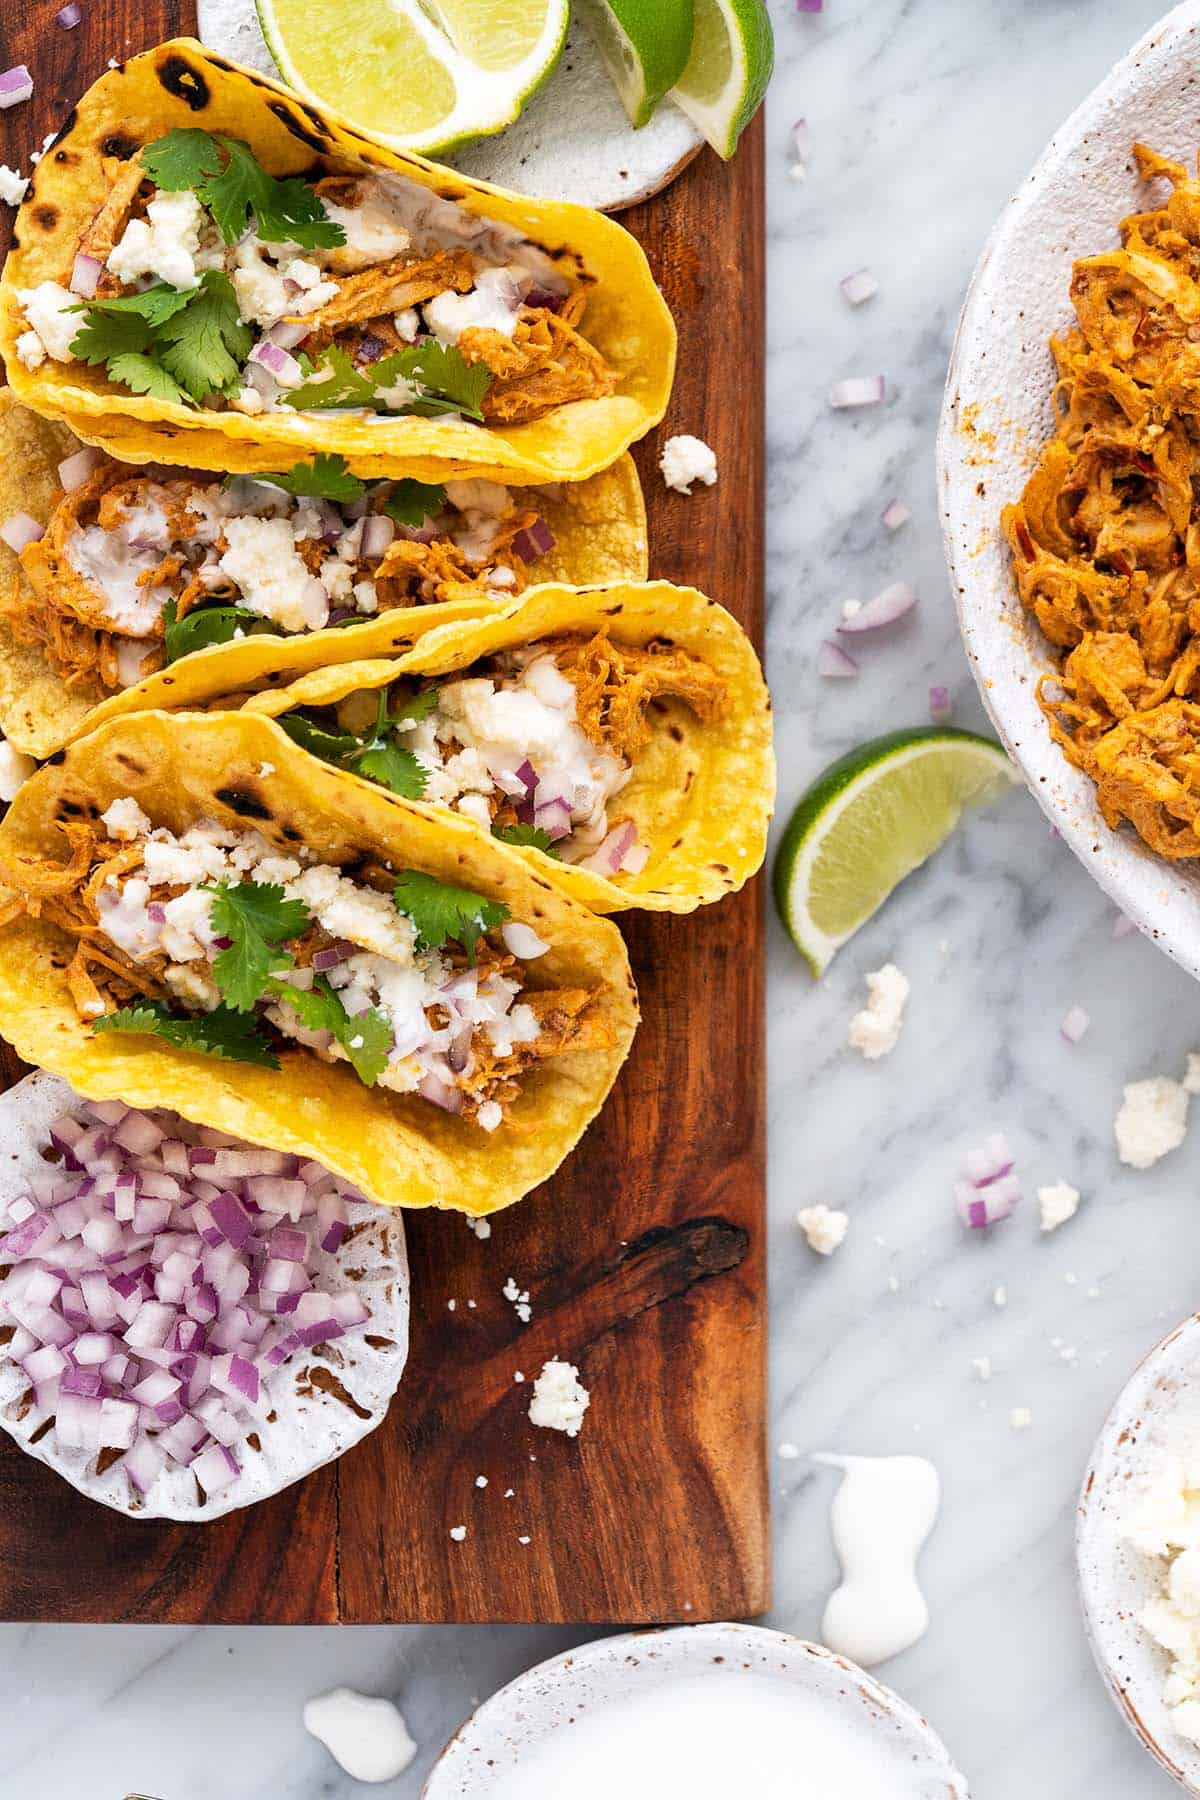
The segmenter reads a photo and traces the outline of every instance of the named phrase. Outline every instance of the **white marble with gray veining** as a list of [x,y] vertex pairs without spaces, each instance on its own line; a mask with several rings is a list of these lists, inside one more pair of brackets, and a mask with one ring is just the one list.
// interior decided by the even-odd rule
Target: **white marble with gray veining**
[[[938,1725],[979,1800],[1164,1800],[1175,1789],[1146,1762],[1115,1716],[1090,1665],[1076,1606],[1071,1541],[1075,1486],[1102,1416],[1133,1363],[1200,1295],[1200,1134],[1152,1173],[1118,1166],[1110,1130],[1123,1079],[1178,1069],[1200,1038],[1200,990],[1143,939],[1110,940],[1111,910],[1021,791],[967,827],[814,986],[778,929],[770,940],[774,1445],[931,1455],[944,1474],[944,1514],[923,1558],[934,1623],[925,1641],[881,1672]],[[885,725],[922,722],[930,681],[951,684],[963,722],[981,719],[957,641],[934,515],[933,433],[955,316],[977,250],[994,215],[1063,116],[1154,19],[1155,0],[827,0],[823,17],[796,17],[790,0],[772,0],[781,54],[770,109],[770,648],[785,806],[828,758]],[[338,1682],[397,1697],[422,1748],[418,1763],[386,1793],[413,1800],[434,1752],[475,1698],[573,1639],[570,1631],[521,1628],[281,1630],[0,1627],[5,1726],[0,1800],[112,1800],[134,1789],[169,1800],[315,1800],[361,1793],[300,1729],[303,1698]],[[1079,1218],[1040,1242],[1032,1206],[984,1243],[965,1238],[948,1197],[960,1151],[992,1125],[1010,1133],[1027,1187],[1065,1176],[1085,1192]],[[835,1570],[827,1523],[833,1474],[774,1456],[776,1624],[813,1635]],[[920,584],[920,616],[890,644],[864,645],[858,684],[821,684],[813,656],[840,603],[903,575]],[[864,972],[891,956],[914,988],[903,1040],[890,1061],[867,1066],[842,1045]],[[854,1221],[846,1246],[827,1264],[809,1254],[792,1220],[798,1205],[816,1200],[847,1208]],[[831,415],[823,391],[834,375],[884,371],[895,400],[884,412]],[[836,278],[865,262],[879,273],[881,294],[858,313],[840,300]],[[787,179],[787,130],[799,113],[812,121],[810,180]],[[1074,1051],[1060,1042],[1057,1023],[1074,1002],[1092,1013],[1092,1031]],[[886,543],[877,516],[893,492],[912,504],[915,521]],[[1033,1409],[1032,1430],[1010,1431],[1011,1407]],[[976,1356],[992,1358],[990,1384],[972,1374]],[[1069,1365],[1051,1344],[1056,1338],[1079,1353]]]

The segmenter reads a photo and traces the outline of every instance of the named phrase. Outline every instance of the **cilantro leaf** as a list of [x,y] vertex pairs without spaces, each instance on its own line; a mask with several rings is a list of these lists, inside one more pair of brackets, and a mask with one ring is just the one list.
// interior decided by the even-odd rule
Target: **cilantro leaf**
[[561,854],[544,829],[523,822],[509,825],[492,825],[491,834],[500,841],[516,847],[534,847],[557,860],[561,860]]
[[153,339],[153,332],[143,317],[128,313],[110,313],[89,309],[80,328],[70,345],[71,355],[93,366],[106,364],[121,356],[141,354],[149,348]]
[[[319,364],[313,366],[310,379],[280,396],[282,403],[301,410],[316,410],[348,407],[373,409],[375,402],[375,381],[355,367],[347,351],[335,342],[327,348]],[[385,372],[385,366],[399,361],[398,353],[374,365],[374,372]]]
[[427,783],[427,772],[413,752],[390,741],[381,741],[373,744],[350,764],[355,773],[377,782],[406,799],[419,799],[425,794]]
[[311,990],[301,990],[288,983],[274,979],[269,982],[269,991],[296,1011],[305,1028],[312,1031],[328,1031],[345,1050],[359,1078],[368,1086],[374,1086],[387,1064],[393,1039],[392,1027],[376,1008],[354,1015],[349,1015],[324,975],[316,974]]
[[233,884],[223,881],[200,890],[213,895],[210,917],[216,935],[233,940],[212,962],[212,973],[225,1001],[237,1011],[248,1013],[266,990],[270,975],[294,966],[292,954],[281,947],[286,940],[299,936],[310,924],[310,914],[302,901],[285,899],[282,885],[245,881]]
[[173,1014],[164,1003],[142,1001],[96,1020],[92,1030],[160,1036],[177,1048],[220,1059],[249,1063],[272,1069],[279,1069],[279,1061],[267,1040],[256,1032],[251,1021],[223,1004],[206,1014],[184,1017]]
[[438,949],[451,939],[460,943],[473,964],[479,936],[510,918],[509,907],[475,892],[444,883],[422,871],[408,869],[400,873],[392,892],[396,908],[411,919],[416,929],[416,949]]
[[263,168],[244,141],[223,135],[215,136],[195,128],[178,128],[142,149],[142,164],[150,178],[164,191],[192,190],[210,211],[226,243],[235,243],[242,235],[253,212],[257,236],[270,243],[294,243],[305,248],[332,247],[346,243],[344,229],[329,218],[319,196],[309,184],[295,177],[276,179]]
[[446,488],[424,484],[413,479],[401,479],[394,483],[391,492],[383,504],[382,511],[400,525],[418,529],[423,525],[426,518],[435,518],[446,505]]
[[407,379],[416,381],[425,392],[405,409],[419,416],[431,417],[449,411],[458,412],[469,418],[483,422],[482,402],[493,380],[492,371],[483,363],[468,364],[457,347],[444,345],[430,338],[401,353],[406,366],[400,371]]
[[107,364],[109,374],[114,381],[136,394],[150,395],[161,402],[189,405],[189,396],[167,371],[148,355],[137,353],[126,353],[111,357]]
[[132,314],[142,319],[152,328],[156,328],[188,306],[197,290],[193,288],[177,289],[162,282],[142,291],[85,302],[69,310],[88,314],[89,323],[95,313],[116,317]]
[[235,382],[254,342],[253,332],[241,319],[235,291],[229,278],[223,271],[207,270],[183,309],[167,317],[157,328],[161,362],[197,402]]
[[393,725],[408,721],[421,721],[428,717],[436,708],[439,698],[439,689],[435,686],[414,693],[400,702],[398,709],[389,715],[387,722]]
[[324,498],[333,501],[352,502],[364,496],[367,490],[365,483],[349,471],[345,458],[340,455],[318,452],[312,462],[299,462],[287,471],[254,475],[255,480],[273,485],[296,497]]
[[324,761],[339,765],[347,758],[359,752],[362,746],[361,740],[352,733],[332,731],[307,715],[303,710],[298,709],[280,716],[276,721],[291,739],[313,755]]
[[182,620],[178,620],[176,600],[172,598],[167,603],[163,612],[166,662],[170,663],[210,645],[230,642],[240,630],[247,633],[270,624],[261,615],[237,605],[217,605],[192,609]]

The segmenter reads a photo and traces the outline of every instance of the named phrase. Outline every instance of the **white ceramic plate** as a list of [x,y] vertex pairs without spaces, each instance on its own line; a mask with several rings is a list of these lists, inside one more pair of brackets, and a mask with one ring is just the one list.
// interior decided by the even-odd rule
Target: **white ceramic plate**
[[1197,1315],[1174,1330],[1140,1364],[1118,1398],[1099,1436],[1083,1485],[1077,1514],[1076,1555],[1084,1616],[1093,1653],[1119,1713],[1157,1762],[1191,1794],[1200,1796],[1200,1748],[1175,1733],[1161,1695],[1170,1659],[1137,1624],[1137,1615],[1161,1589],[1164,1563],[1124,1543],[1124,1535],[1137,1508],[1139,1492],[1172,1453],[1195,1454],[1200,1441],[1200,1319]]
[[[240,1479],[200,1502],[195,1479],[183,1467],[168,1466],[145,1499],[135,1497],[119,1460],[101,1475],[91,1452],[60,1446],[53,1433],[37,1438],[38,1416],[23,1407],[29,1381],[15,1363],[0,1358],[0,1430],[88,1497],[132,1518],[205,1522],[268,1498],[340,1456],[381,1424],[403,1374],[408,1352],[409,1278],[403,1221],[397,1213],[360,1201],[350,1206],[350,1223],[361,1228],[353,1241],[354,1287],[372,1311],[372,1332],[348,1336],[340,1346],[321,1346],[296,1359],[272,1381],[273,1421],[260,1429],[260,1452],[245,1459]],[[67,1082],[39,1069],[0,1096],[0,1230],[5,1229],[9,1206],[26,1191],[28,1179],[42,1169],[50,1122],[78,1103]],[[356,1410],[329,1392],[311,1387],[302,1379],[310,1369],[322,1366],[337,1378]],[[347,1279],[337,1256],[317,1251],[313,1268],[333,1286],[342,1287]]]
[[1191,77],[1200,54],[1200,0],[1188,0],[1153,28],[1064,124],[992,230],[968,292],[951,361],[938,441],[938,473],[944,537],[966,649],[987,711],[1045,813],[1121,909],[1194,975],[1200,975],[1200,874],[1155,858],[1128,827],[1112,833],[1100,817],[1090,780],[1069,766],[1052,740],[1034,699],[1036,679],[1051,665],[1046,645],[1020,606],[999,524],[1001,507],[1018,496],[1041,443],[1052,429],[1050,335],[1072,319],[1068,291],[1073,260],[1116,243],[1118,220],[1146,202],[1128,151],[1136,138],[1190,165],[1200,143],[1200,114]]
[[736,1624],[713,1624],[620,1635],[599,1640],[540,1664],[495,1694],[460,1728],[429,1775],[422,1800],[483,1800],[541,1740],[567,1726],[582,1709],[592,1710],[667,1678],[711,1672],[714,1657],[737,1663],[751,1673],[781,1678],[855,1720],[854,1728],[895,1752],[898,1791],[918,1793],[926,1800],[967,1800],[967,1787],[932,1728],[904,1701],[855,1665],[827,1650],[783,1633]]
[[[572,22],[560,63],[543,91],[534,98],[511,127],[452,155],[448,160],[465,174],[541,198],[570,200],[602,210],[618,211],[660,191],[691,161],[704,144],[700,133],[680,110],[667,100],[643,129],[634,131],[610,82],[589,33],[581,23]],[[263,38],[253,0],[198,0],[199,35],[208,48],[279,77]]]

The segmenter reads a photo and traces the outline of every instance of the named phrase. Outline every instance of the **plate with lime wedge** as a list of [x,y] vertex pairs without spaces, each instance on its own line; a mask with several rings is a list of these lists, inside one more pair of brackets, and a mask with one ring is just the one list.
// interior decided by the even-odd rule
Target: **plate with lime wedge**
[[281,77],[306,99],[392,145],[453,163],[467,174],[541,197],[572,200],[604,210],[621,210],[662,190],[708,142],[727,159],[761,102],[772,68],[773,44],[766,0],[449,0],[199,0],[200,36],[211,49]]

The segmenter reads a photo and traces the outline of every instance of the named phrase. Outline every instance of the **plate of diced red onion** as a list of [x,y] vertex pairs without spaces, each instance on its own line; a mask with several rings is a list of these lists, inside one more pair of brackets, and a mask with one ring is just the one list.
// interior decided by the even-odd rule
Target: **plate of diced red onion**
[[0,1099],[0,1429],[82,1493],[132,1517],[203,1521],[261,1500],[336,1458],[380,1424],[403,1372],[408,1346],[409,1283],[403,1226],[397,1214],[370,1205],[317,1163],[248,1145],[170,1114],[81,1099],[59,1078],[38,1071]]

